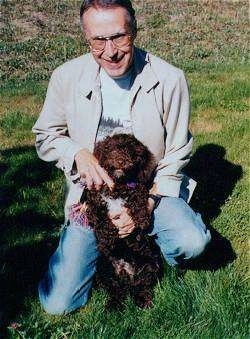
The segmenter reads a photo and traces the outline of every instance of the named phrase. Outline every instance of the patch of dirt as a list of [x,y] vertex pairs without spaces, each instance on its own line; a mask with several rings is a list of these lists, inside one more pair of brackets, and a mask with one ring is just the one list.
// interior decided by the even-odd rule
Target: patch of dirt
[[218,122],[218,118],[216,118],[216,116],[217,112],[212,110],[203,110],[201,113],[200,111],[193,121],[192,119],[190,125],[190,129],[192,133],[197,135],[198,134],[219,132],[222,128],[222,123]]
[[14,19],[13,21],[12,19],[12,24],[16,30],[22,37],[19,41],[25,41],[34,38],[38,35],[39,31],[39,28],[31,21],[30,21],[23,19]]
[[222,128],[222,124],[216,121],[208,120],[203,118],[203,119],[196,120],[190,124],[190,129],[192,132],[192,133],[197,135],[198,134],[211,133],[220,131]]
[[9,110],[19,110],[29,114],[39,114],[42,108],[42,103],[38,103],[34,98],[34,97],[30,95],[31,96],[15,96],[15,98],[10,98],[2,99],[0,103],[0,117],[2,114],[2,116],[6,114]]

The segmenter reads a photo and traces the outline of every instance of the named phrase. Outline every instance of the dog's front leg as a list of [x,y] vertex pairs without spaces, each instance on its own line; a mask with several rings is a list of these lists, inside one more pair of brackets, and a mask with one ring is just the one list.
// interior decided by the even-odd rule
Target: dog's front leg
[[85,192],[85,200],[87,207],[87,216],[89,223],[93,229],[97,238],[98,248],[101,253],[107,257],[110,255],[115,245],[115,242],[118,238],[118,230],[114,226],[111,221],[108,214],[108,207],[107,203],[103,198],[101,192],[92,189]]
[[111,256],[116,244],[116,242],[119,238],[118,233],[118,229],[116,229],[109,218],[107,217],[104,221],[100,221],[99,225],[95,229],[95,233],[97,240],[98,245],[98,249],[103,256],[107,257],[107,258]]
[[127,294],[125,289],[121,286],[118,280],[112,279],[108,288],[108,292],[109,296],[106,305],[106,309],[111,310],[121,310],[123,306],[123,303]]
[[135,287],[137,288],[131,288],[131,289],[130,293],[133,298],[135,303],[139,308],[143,309],[147,309],[153,306],[152,298],[152,294],[151,290],[141,284],[137,286]]

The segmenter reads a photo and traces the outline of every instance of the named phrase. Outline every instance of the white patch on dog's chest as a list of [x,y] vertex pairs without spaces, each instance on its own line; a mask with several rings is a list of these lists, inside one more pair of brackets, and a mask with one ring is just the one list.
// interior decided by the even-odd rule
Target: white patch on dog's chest
[[120,214],[122,210],[122,206],[123,207],[125,202],[124,199],[119,198],[117,199],[113,199],[108,197],[104,195],[102,195],[103,200],[107,203],[108,211],[109,213],[113,215]]

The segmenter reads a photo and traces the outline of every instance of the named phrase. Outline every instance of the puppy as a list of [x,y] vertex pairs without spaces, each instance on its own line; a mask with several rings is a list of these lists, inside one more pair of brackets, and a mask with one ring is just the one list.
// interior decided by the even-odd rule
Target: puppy
[[[102,141],[97,143],[93,153],[100,163],[114,182],[114,187],[112,191],[105,185],[98,191],[94,189],[85,189],[81,201],[86,205],[86,214],[88,222],[94,230],[97,240],[100,255],[97,265],[97,278],[98,284],[108,291],[109,296],[107,307],[119,309],[128,294],[132,296],[136,304],[141,308],[149,308],[152,304],[152,290],[162,274],[162,258],[158,247],[155,243],[153,238],[148,236],[146,231],[150,225],[151,219],[147,206],[148,198],[148,192],[152,184],[152,178],[156,165],[153,155],[145,146],[132,135],[124,134],[117,134],[111,137],[107,137]],[[125,206],[136,227],[132,234],[124,238],[119,238],[117,229],[111,221],[110,214],[120,211]]]

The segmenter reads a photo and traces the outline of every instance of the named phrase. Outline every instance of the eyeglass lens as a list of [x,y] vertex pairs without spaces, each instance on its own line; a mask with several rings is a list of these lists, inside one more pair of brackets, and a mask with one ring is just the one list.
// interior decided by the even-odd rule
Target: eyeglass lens
[[107,40],[111,40],[115,46],[119,48],[124,47],[129,44],[131,40],[131,36],[126,34],[122,35],[120,35],[112,37],[105,37],[101,38],[91,39],[90,42],[92,49],[101,51],[105,49],[106,43]]

